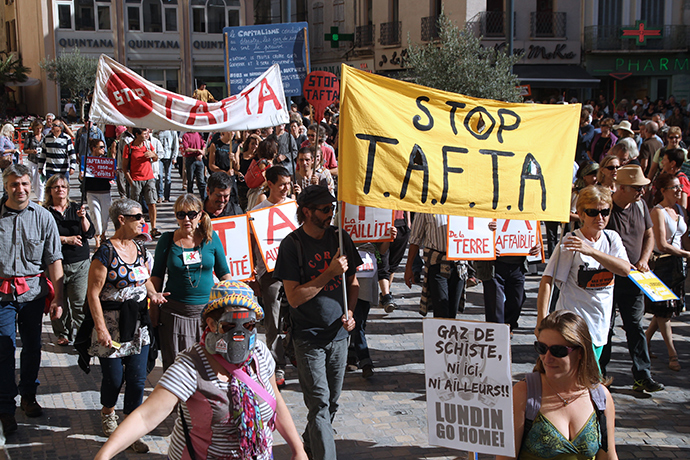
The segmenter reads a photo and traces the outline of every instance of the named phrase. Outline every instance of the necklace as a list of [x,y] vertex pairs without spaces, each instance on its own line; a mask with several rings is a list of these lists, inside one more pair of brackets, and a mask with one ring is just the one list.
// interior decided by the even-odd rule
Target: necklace
[[559,399],[563,402],[563,406],[565,407],[566,406],[580,397],[585,393],[586,389],[575,395],[570,397],[571,398],[565,398],[561,396],[559,392],[556,391],[550,383],[547,378],[543,379],[545,380],[547,384],[554,392]]

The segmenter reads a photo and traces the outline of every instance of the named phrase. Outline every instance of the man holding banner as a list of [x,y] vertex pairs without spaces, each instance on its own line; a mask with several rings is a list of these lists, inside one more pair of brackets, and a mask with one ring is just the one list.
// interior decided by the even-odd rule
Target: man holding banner
[[[342,254],[338,246],[339,236],[336,228],[331,226],[335,199],[324,186],[312,185],[303,190],[298,199],[298,221],[302,226],[287,236],[281,243],[273,277],[283,281],[285,293],[289,302],[295,353],[300,384],[308,411],[307,424],[303,436],[306,450],[314,460],[333,460],[337,458],[331,422],[337,410],[346,368],[348,332],[354,329],[355,323],[353,316],[358,297],[359,287],[355,273],[362,261],[349,235],[342,233]],[[343,301],[343,288],[347,288],[347,307]],[[346,306],[348,314],[342,315]]]
[[425,316],[432,305],[435,318],[455,318],[458,312],[464,311],[465,299],[465,285],[467,277],[467,263],[463,261],[451,261],[446,258],[447,247],[448,219],[447,215],[425,214],[417,214],[412,224],[407,263],[405,271],[405,282],[410,288],[414,277],[412,267],[414,255],[418,253],[420,247],[424,247],[424,283],[420,303],[420,313]]

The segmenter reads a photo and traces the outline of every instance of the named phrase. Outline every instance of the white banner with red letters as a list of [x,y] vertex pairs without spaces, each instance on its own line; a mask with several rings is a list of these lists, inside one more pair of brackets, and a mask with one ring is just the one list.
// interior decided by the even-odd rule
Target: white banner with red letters
[[263,259],[268,272],[274,271],[280,245],[282,241],[288,234],[297,229],[299,225],[297,221],[297,205],[295,201],[289,201],[289,202],[249,212],[250,222]]
[[257,129],[290,122],[278,63],[273,65],[238,94],[214,103],[207,103],[169,91],[150,82],[123,65],[105,55],[101,55],[99,62],[93,99],[90,112],[90,119],[95,123],[99,123],[147,128],[158,130],[196,131],[207,132]]
[[253,278],[253,261],[251,249],[248,218],[247,215],[239,215],[212,220],[212,226],[219,236],[225,252],[230,273],[233,280],[244,281]]
[[495,232],[489,228],[489,224],[493,219],[486,218],[459,216],[448,216],[448,227],[447,258],[450,260],[493,260],[496,258],[495,244]]
[[353,205],[343,202],[343,218],[342,227],[348,233],[355,244],[366,242],[389,242],[393,241],[391,230],[394,220],[394,211],[392,210]]

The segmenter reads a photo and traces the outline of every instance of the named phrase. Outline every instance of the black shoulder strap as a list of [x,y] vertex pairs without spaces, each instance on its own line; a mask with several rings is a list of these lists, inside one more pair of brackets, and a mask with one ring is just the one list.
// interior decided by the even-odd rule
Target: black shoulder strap
[[595,414],[596,412],[599,426],[601,447],[606,453],[608,450],[608,437],[607,422],[605,413],[606,405],[606,394],[603,385],[599,384],[594,388],[590,390],[590,396],[594,404]]
[[539,372],[534,372],[526,374],[527,396],[525,411],[525,417],[522,441],[522,445],[524,445],[528,434],[531,429],[534,420],[539,412],[541,404],[541,376]]
[[183,412],[182,407],[182,403],[178,404],[180,417],[184,433],[185,439],[186,444],[189,456],[190,456],[191,460],[196,460],[194,448],[191,439],[190,433]]

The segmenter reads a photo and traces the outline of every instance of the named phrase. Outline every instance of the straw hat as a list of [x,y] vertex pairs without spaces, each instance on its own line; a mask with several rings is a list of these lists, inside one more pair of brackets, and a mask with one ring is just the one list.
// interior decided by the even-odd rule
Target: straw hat
[[616,180],[616,184],[617,183],[621,185],[636,186],[644,186],[649,184],[650,180],[644,176],[644,174],[640,166],[636,165],[626,165],[618,169]]
[[632,135],[634,135],[634,131],[631,129],[631,125],[629,121],[625,120],[622,120],[618,125],[614,125],[612,129],[619,130],[623,130],[628,132]]

